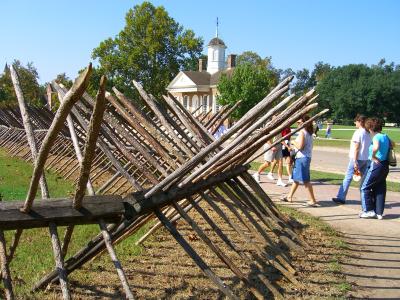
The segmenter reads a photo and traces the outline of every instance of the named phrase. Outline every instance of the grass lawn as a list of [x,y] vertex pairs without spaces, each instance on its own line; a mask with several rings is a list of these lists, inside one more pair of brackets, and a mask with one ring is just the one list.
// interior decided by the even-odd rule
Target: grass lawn
[[[54,267],[54,261],[49,233],[47,228],[24,230],[22,234],[20,243],[17,249],[15,257],[12,261],[10,266],[16,294],[20,297],[26,297],[23,299],[33,299],[32,295],[28,294],[31,286]],[[5,151],[0,148],[0,192],[4,201],[26,200],[25,199],[33,169],[32,165],[20,159],[9,157]],[[76,226],[69,249],[68,255],[73,254],[85,245],[94,236],[100,232],[98,225],[91,225],[87,226]],[[53,172],[46,172],[46,177],[51,197],[64,197],[70,195],[74,192],[73,184]],[[116,250],[122,262],[129,259],[130,256],[141,254],[142,246],[135,246],[134,242],[142,236],[147,228],[143,228],[139,232],[117,245]],[[84,283],[90,284],[90,279],[85,276],[84,272],[79,271],[72,274],[72,278]],[[98,259],[93,263],[100,265],[110,264],[108,255],[104,255]],[[14,234],[14,231],[6,231],[5,233],[8,247]],[[62,239],[65,228],[59,228],[59,233],[60,239]],[[114,267],[110,266],[110,270]]]
[[[353,126],[333,125],[331,137],[333,138],[331,139],[343,139],[350,140],[355,130],[355,127]],[[384,127],[382,131],[384,133],[388,134],[389,137],[393,140],[398,143],[400,142],[400,128],[388,127]],[[324,137],[326,128],[323,128],[319,133],[319,137]]]

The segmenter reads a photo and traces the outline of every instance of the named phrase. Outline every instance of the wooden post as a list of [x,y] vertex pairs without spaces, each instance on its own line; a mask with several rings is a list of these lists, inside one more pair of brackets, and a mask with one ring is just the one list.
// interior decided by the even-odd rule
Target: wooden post
[[210,280],[214,282],[222,293],[228,298],[231,299],[239,300],[239,298],[233,294],[230,288],[225,285],[222,281],[209,267],[204,261],[180,234],[177,230],[169,221],[162,212],[157,208],[154,213],[155,213],[157,217],[180,245]]
[[6,250],[6,241],[5,239],[3,230],[0,230],[0,250],[1,270],[1,274],[2,276],[5,289],[5,293],[6,297],[7,300],[12,300],[14,299],[14,295],[13,290],[11,277],[9,267],[9,261]]
[[20,209],[27,214],[30,211],[32,203],[36,194],[38,181],[43,172],[44,165],[47,159],[47,157],[57,135],[64,123],[73,105],[81,96],[89,83],[89,79],[91,72],[91,64],[89,64],[88,68],[83,72],[81,74],[75,82],[69,92],[65,95],[64,100],[57,112],[55,116],[52,124],[48,131],[40,149],[35,165],[27,197],[24,206]]

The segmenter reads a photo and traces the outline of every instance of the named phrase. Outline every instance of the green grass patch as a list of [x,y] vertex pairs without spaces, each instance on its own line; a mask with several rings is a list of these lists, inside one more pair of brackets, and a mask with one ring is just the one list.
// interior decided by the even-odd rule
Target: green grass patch
[[314,146],[327,147],[339,148],[348,149],[350,145],[350,140],[348,141],[339,140],[331,139],[314,139],[313,144]]
[[[25,200],[33,171],[33,165],[22,160],[22,159],[10,157],[4,149],[0,147],[0,193],[4,201]],[[46,171],[45,173],[51,197],[58,197],[70,195],[74,191],[72,183],[64,180],[61,176],[51,171]],[[40,197],[40,188],[37,195],[37,197]]]
[[[329,184],[340,185],[344,179],[344,175],[335,173],[325,172],[313,170],[311,170],[311,180],[323,182]],[[390,191],[396,192],[400,192],[400,183],[396,182],[388,181],[386,181],[387,185],[387,190]],[[261,164],[262,163],[257,162],[251,162],[251,170],[257,171]],[[359,187],[359,183],[352,181],[351,184],[352,187]],[[288,175],[286,171],[286,168],[284,168],[283,171],[286,176]]]
[[[356,129],[355,126],[347,126],[333,125],[332,132],[331,130],[331,135],[332,139],[341,139],[350,140],[353,134]],[[386,127],[384,127],[382,131],[382,132],[387,134],[390,138],[396,142],[400,142],[400,128]],[[319,131],[319,136],[321,137],[325,137],[326,128],[323,129]]]
[[[16,251],[15,256],[10,265],[15,291],[18,297],[29,299],[34,298],[29,292],[33,284],[54,268],[54,260],[48,227],[36,229],[24,230],[22,234],[21,239]],[[4,201],[24,200],[28,189],[33,170],[32,164],[26,162],[21,159],[9,157],[4,149],[0,149],[0,192]],[[84,226],[76,226],[72,238],[67,257],[74,254],[83,247],[95,236],[100,233],[99,225],[86,225]],[[140,246],[135,246],[135,242],[148,230],[151,224],[147,224],[134,234],[117,245],[116,250],[121,261],[123,262],[129,260],[129,257],[140,255],[143,248]],[[74,190],[73,183],[65,180],[56,173],[46,171],[46,177],[51,197],[62,197],[69,196]],[[73,278],[81,282],[90,284],[90,280],[84,272],[77,272],[73,274]],[[98,266],[102,266],[110,261],[108,255],[104,255],[93,262],[94,267]],[[14,235],[14,231],[6,231],[5,234],[8,247]],[[65,227],[61,227],[57,229],[61,240],[65,231]],[[40,293],[34,296],[40,299]],[[0,288],[2,288],[2,283],[0,283]]]
[[351,284],[350,284],[346,282],[342,282],[344,283],[337,284],[337,287],[340,292],[344,294],[348,293],[352,288]]

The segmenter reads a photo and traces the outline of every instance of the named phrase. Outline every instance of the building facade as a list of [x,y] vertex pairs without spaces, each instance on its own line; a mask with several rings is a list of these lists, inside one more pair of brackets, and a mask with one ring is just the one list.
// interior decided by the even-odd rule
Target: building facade
[[197,114],[210,112],[210,110],[214,113],[218,111],[219,107],[216,101],[218,93],[217,86],[222,74],[231,75],[235,66],[235,61],[236,55],[230,54],[227,60],[225,60],[225,49],[227,48],[224,42],[220,38],[216,37],[208,43],[208,57],[207,62],[203,59],[199,59],[199,67],[198,71],[180,71],[167,87],[167,91],[180,101],[187,110],[191,112],[197,110]]

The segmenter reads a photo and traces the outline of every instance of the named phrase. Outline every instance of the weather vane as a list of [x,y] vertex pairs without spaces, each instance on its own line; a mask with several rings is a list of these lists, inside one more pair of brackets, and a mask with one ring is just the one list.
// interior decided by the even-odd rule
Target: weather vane
[[216,36],[218,39],[218,27],[219,23],[218,18],[217,16],[216,23]]

